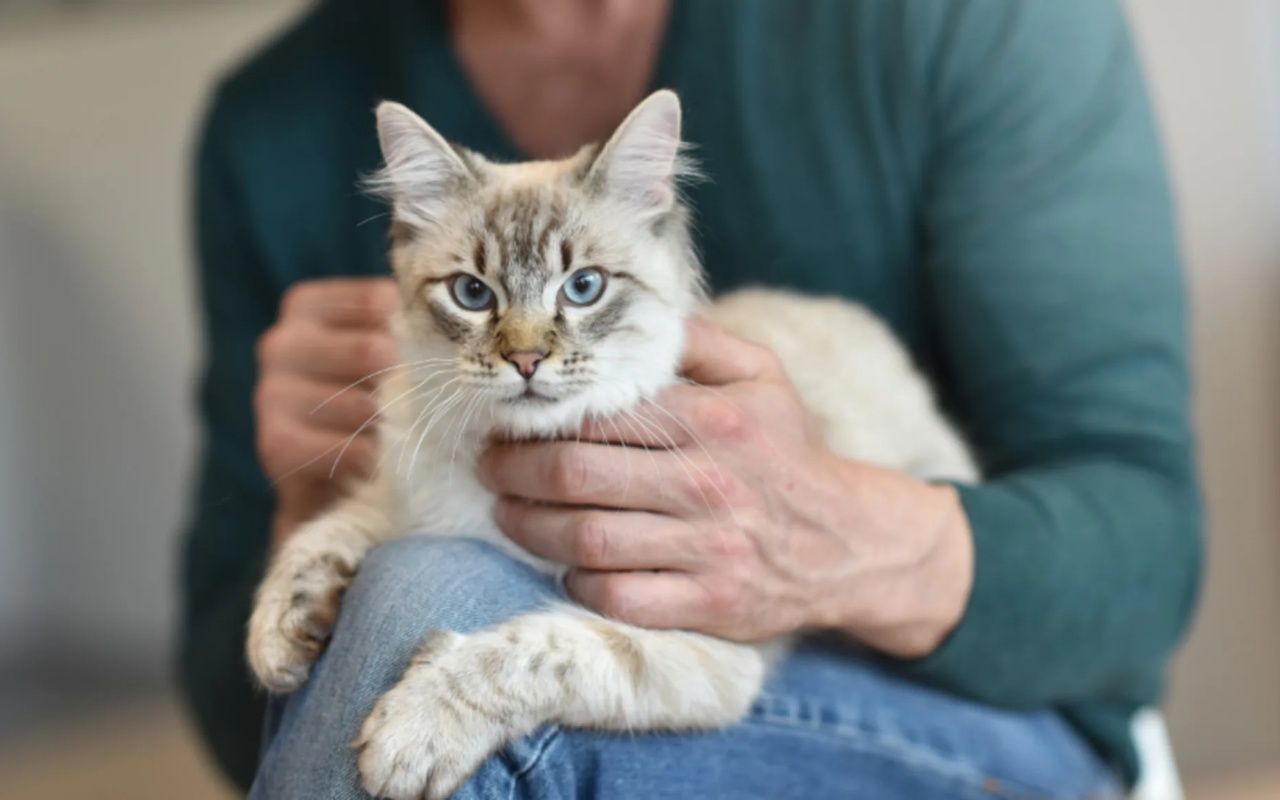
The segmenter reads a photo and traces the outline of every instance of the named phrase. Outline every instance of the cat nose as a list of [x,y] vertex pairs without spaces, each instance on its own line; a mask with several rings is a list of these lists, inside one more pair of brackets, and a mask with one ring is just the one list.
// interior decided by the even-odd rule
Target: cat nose
[[502,354],[504,358],[515,366],[520,374],[527,380],[533,376],[539,363],[547,357],[547,352],[543,350],[527,350]]

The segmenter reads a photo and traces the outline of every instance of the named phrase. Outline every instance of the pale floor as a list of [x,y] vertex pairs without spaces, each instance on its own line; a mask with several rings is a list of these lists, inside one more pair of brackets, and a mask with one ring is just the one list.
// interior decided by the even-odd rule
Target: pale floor
[[[237,796],[212,771],[174,703],[158,701],[138,705],[68,730],[51,731],[0,752],[0,797],[4,800],[233,800]],[[1200,784],[1190,792],[1189,800],[1280,800],[1280,770],[1269,775]]]

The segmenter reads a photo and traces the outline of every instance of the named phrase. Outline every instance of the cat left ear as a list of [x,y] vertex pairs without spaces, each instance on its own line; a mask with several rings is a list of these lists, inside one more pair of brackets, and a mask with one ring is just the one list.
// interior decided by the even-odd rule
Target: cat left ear
[[679,179],[688,175],[690,168],[681,155],[681,104],[676,94],[669,90],[660,90],[641,102],[627,117],[600,152],[588,173],[587,181],[601,186],[612,195],[655,213],[667,212],[675,203]]
[[465,188],[475,175],[453,146],[419,116],[400,103],[382,102],[377,108],[377,129],[385,166],[365,181],[366,189],[392,202],[396,217],[412,224],[429,224],[437,218],[443,205]]

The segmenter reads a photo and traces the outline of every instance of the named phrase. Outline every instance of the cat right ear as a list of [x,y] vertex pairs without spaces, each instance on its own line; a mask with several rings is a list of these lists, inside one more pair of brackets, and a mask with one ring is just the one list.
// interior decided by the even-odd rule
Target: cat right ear
[[586,181],[603,186],[611,195],[631,203],[640,211],[666,213],[676,203],[679,182],[695,176],[692,164],[683,154],[684,148],[681,141],[681,104],[676,94],[669,90],[659,90],[640,103],[627,117],[600,151],[590,169]]
[[376,108],[377,130],[385,166],[364,181],[365,190],[392,203],[397,219],[410,224],[430,225],[438,218],[444,204],[465,188],[475,177],[471,169],[455,149],[434,129],[415,113],[399,103],[384,101]]

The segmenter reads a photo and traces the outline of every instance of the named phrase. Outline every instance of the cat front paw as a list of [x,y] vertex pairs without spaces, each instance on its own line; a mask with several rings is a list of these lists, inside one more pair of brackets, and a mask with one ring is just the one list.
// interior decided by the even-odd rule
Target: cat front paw
[[250,665],[259,682],[272,693],[290,693],[307,681],[312,665],[326,644],[336,619],[341,598],[353,578],[355,568],[334,556],[320,556],[295,565],[286,563],[271,570],[260,591],[250,620],[247,652]]
[[508,700],[474,691],[477,674],[476,648],[468,646],[475,640],[447,631],[435,631],[427,641],[402,680],[379,700],[355,742],[363,788],[373,796],[393,800],[444,800],[454,794],[484,761],[509,742],[528,732],[521,715],[508,701],[518,689],[511,686],[500,695]]

